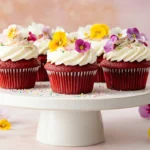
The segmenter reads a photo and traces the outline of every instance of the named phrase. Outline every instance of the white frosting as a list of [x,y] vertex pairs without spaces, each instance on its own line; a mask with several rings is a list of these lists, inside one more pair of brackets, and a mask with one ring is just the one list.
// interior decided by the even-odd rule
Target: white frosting
[[56,63],[54,64],[57,65],[63,64],[67,66],[73,66],[77,65],[82,66],[88,64],[92,64],[97,61],[96,60],[97,58],[95,53],[94,50],[90,49],[90,50],[84,53],[80,53],[75,50],[65,50],[65,48],[58,48],[57,50],[52,52],[48,51],[47,56],[47,61],[52,63]]
[[107,39],[103,39],[105,40],[89,40],[89,41],[91,44],[92,49],[94,49],[96,53],[97,56],[101,56],[104,52],[104,47],[107,41]]
[[23,45],[19,43],[14,44],[9,46],[10,45],[6,46],[0,46],[0,60],[2,61],[6,61],[10,59],[10,60],[15,62],[16,61],[22,60],[23,59],[28,60],[33,58],[37,58],[38,56],[38,52],[37,47],[32,44],[33,43],[28,42],[27,43]]
[[130,47],[126,46],[124,46],[120,49],[115,49],[110,52],[104,54],[104,58],[108,59],[106,60],[121,62],[119,61],[129,62],[133,62],[135,61],[140,62],[144,60],[150,61],[150,48],[147,47],[143,44],[137,43],[134,43],[130,44]]
[[49,49],[48,45],[50,40],[48,39],[40,39],[42,40],[38,40],[34,42],[34,45],[37,46],[39,53],[39,55],[46,55],[46,54]]

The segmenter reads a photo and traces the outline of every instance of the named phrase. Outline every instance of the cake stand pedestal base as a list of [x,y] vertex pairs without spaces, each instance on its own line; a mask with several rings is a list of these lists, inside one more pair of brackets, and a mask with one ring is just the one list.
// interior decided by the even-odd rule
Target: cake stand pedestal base
[[70,111],[44,111],[41,113],[37,134],[37,140],[45,144],[48,144],[58,146],[86,146],[98,144],[104,141],[104,133],[102,120],[101,113],[98,111]]

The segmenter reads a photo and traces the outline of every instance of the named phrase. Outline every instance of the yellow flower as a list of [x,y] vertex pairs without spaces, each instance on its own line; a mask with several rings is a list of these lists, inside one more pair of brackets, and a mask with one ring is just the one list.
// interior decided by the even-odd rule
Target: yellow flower
[[90,32],[90,38],[93,39],[99,39],[103,38],[108,35],[109,31],[109,29],[107,25],[103,24],[95,24],[91,27]]
[[105,24],[101,24],[101,27],[105,29],[106,33],[106,37],[109,33],[109,27]]
[[51,42],[50,40],[49,47],[50,51],[55,51],[57,48],[66,46],[67,44],[67,38],[65,32],[55,32],[53,36],[53,40]]
[[11,125],[9,121],[5,119],[1,119],[3,120],[0,120],[0,130],[9,130],[11,127]]
[[8,32],[8,35],[7,35],[10,39],[14,39],[17,35],[17,29],[15,28],[10,28]]
[[150,127],[148,130],[148,136],[150,139]]

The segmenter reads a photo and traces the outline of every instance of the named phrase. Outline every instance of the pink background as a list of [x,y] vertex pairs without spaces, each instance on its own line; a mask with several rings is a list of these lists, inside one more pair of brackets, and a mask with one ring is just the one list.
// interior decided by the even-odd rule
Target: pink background
[[137,26],[141,31],[146,32],[150,35],[150,29],[149,31],[150,22],[148,18],[150,11],[149,7],[150,5],[150,1],[148,0],[91,0],[0,0],[0,28],[2,29],[13,23],[20,24],[25,26],[29,24],[33,21],[40,22],[49,25],[53,28],[59,25],[63,27],[68,31],[76,30],[79,26],[83,26],[87,24],[92,24],[97,22],[100,23],[105,23],[112,27],[119,26],[123,28],[132,27]]

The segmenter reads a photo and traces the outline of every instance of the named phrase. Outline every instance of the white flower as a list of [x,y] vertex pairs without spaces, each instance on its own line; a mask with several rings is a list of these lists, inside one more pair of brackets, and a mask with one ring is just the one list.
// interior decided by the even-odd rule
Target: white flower
[[71,33],[66,33],[66,35],[68,39],[71,43],[73,43],[77,40],[75,39],[78,39],[78,33],[76,32],[69,32]]
[[127,30],[125,29],[123,30],[119,27],[115,27],[117,28],[112,28],[110,32],[110,36],[115,35],[120,38],[123,38],[127,36],[127,32],[126,34]]
[[21,32],[22,29],[23,31],[23,27],[19,25],[13,24],[9,26],[8,27],[8,28],[3,30],[2,34],[7,37],[11,39],[18,38],[16,37],[20,36]]
[[31,22],[33,23],[29,26],[28,27],[28,32],[32,32],[33,35],[34,33],[37,37],[41,36],[45,36],[43,37],[49,38],[50,32],[50,27],[48,26],[43,25],[45,24],[38,24],[34,22]]
[[57,25],[56,29],[52,29],[51,32],[52,36],[55,32],[65,32],[65,31],[62,27],[58,26]]
[[85,38],[89,38],[90,36],[90,30],[92,26],[93,25],[88,25],[84,27],[79,27],[78,32],[77,30],[78,36],[78,38],[85,39]]

